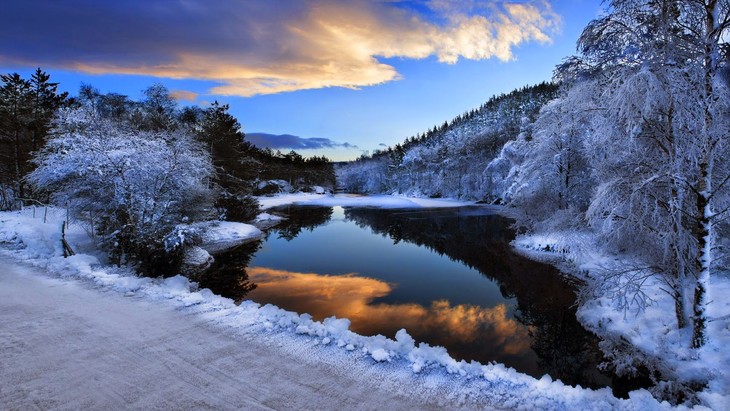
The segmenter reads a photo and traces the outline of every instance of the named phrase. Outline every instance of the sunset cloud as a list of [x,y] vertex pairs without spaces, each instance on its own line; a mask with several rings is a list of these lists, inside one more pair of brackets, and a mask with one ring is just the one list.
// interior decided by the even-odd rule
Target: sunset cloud
[[475,60],[495,58],[505,61],[512,60],[514,47],[527,42],[549,43],[551,34],[559,28],[560,20],[547,2],[541,0],[516,3],[481,1],[460,2],[445,0],[428,2],[426,11],[410,8],[408,2],[395,1],[321,0],[283,1],[271,0],[253,1],[157,0],[114,2],[91,0],[25,0],[7,5],[0,19],[0,64],[60,68],[98,74],[136,74],[178,79],[197,79],[218,82],[209,92],[216,94],[245,96],[330,87],[358,88],[400,79],[398,71],[381,58],[421,59],[433,56],[440,62],[452,64],[462,58]]
[[170,96],[179,101],[187,101],[192,102],[196,101],[198,95],[199,94],[191,91],[181,90],[171,90],[170,92]]

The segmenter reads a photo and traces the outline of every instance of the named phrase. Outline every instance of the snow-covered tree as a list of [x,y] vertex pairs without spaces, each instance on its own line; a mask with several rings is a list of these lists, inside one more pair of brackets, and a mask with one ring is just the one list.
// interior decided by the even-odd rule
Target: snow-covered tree
[[144,270],[153,269],[166,259],[170,251],[161,248],[177,224],[199,218],[211,208],[212,196],[207,186],[212,170],[209,154],[193,137],[180,132],[156,131],[140,131],[119,126],[109,120],[96,117],[88,110],[77,108],[66,113],[66,117],[58,123],[58,132],[46,145],[34,160],[38,167],[28,178],[35,187],[49,191],[54,202],[66,206],[78,218],[93,220],[96,228],[119,263],[126,256],[141,262]]
[[617,0],[609,2],[609,14],[590,23],[579,40],[579,48],[584,58],[583,62],[602,85],[599,97],[605,104],[595,114],[596,130],[585,146],[592,148],[591,158],[599,184],[588,213],[593,224],[616,249],[633,249],[648,265],[640,270],[660,275],[675,300],[678,326],[692,325],[692,347],[699,347],[705,343],[705,307],[710,273],[726,256],[718,245],[717,229],[727,219],[728,183],[730,176],[726,160],[730,154],[727,138],[730,132],[727,115],[730,98],[727,82],[719,74],[724,61],[721,44],[730,27],[730,3],[726,0]]
[[593,188],[595,184],[584,146],[586,135],[591,132],[593,112],[597,103],[594,98],[595,83],[585,81],[570,87],[565,87],[558,97],[544,105],[537,119],[532,125],[532,140],[522,146],[524,154],[519,165],[519,175],[514,178],[514,186],[509,196],[512,205],[522,208],[533,223],[566,218],[578,218],[587,208]]

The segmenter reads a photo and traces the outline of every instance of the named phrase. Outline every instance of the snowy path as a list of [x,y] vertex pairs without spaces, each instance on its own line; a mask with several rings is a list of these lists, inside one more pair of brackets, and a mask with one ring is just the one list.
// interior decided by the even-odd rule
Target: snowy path
[[18,264],[7,257],[0,257],[0,409],[355,409],[427,409],[435,407],[418,399],[383,391],[372,385],[342,375],[326,364],[307,364],[289,358],[287,353],[251,339],[244,341],[162,304],[151,303],[138,298],[88,288],[81,283],[48,278],[37,269]]

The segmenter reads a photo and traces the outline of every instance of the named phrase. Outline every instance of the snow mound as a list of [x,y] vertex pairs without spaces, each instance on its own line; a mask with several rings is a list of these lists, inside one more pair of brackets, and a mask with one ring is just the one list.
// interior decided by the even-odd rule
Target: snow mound
[[252,225],[237,222],[219,221],[204,223],[201,237],[202,241],[201,248],[208,252],[213,254],[239,245],[251,240],[261,237],[262,233],[259,229]]
[[213,264],[214,258],[207,251],[202,248],[197,246],[194,246],[187,249],[184,256],[182,269],[184,273],[191,275],[205,271]]
[[257,197],[262,211],[274,207],[291,204],[320,206],[363,207],[394,208],[437,208],[458,207],[475,204],[472,202],[467,202],[450,199],[433,199],[427,198],[409,197],[397,195],[379,195],[365,196],[346,194],[322,195],[307,193],[297,193],[293,194],[283,194],[271,197]]

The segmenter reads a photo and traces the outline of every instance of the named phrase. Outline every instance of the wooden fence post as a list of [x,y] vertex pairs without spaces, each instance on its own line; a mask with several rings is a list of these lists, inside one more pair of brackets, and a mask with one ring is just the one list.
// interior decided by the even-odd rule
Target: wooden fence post
[[75,253],[70,246],[66,240],[65,235],[65,234],[67,223],[65,220],[62,224],[62,235],[61,239],[62,243],[64,258],[75,255]]

